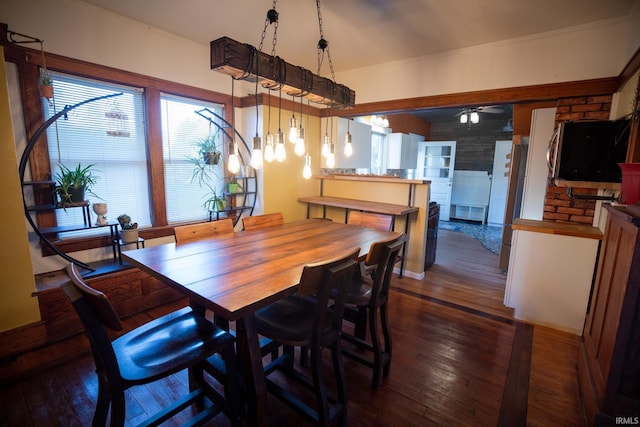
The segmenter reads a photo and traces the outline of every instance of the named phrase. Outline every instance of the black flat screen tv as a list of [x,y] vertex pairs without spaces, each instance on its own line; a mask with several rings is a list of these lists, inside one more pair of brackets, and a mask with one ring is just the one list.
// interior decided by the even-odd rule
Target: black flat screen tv
[[625,162],[628,144],[630,122],[627,118],[615,121],[585,121],[565,122],[560,124],[556,149],[554,165],[554,178],[571,181],[606,182],[621,183],[621,173],[618,164]]

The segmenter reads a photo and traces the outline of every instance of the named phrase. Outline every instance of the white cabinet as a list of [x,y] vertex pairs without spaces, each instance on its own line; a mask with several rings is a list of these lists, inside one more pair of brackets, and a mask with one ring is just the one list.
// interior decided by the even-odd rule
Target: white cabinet
[[419,140],[423,138],[415,134],[391,133],[386,135],[387,145],[387,158],[386,169],[416,169],[417,165]]
[[487,216],[491,184],[491,180],[487,171],[472,171],[456,170],[454,172],[451,201],[451,208],[450,217],[460,219],[478,221],[485,223]]
[[[343,118],[334,118],[333,126],[337,131],[333,138],[335,146],[335,150],[336,168],[364,168],[369,169],[371,166],[371,145],[372,131],[370,125],[352,120],[348,120]],[[347,128],[352,136],[353,154],[349,157],[345,157],[344,152],[345,136],[347,132]]]
[[[517,219],[514,227],[505,293],[505,305],[515,309],[514,315],[516,319],[543,325],[578,335],[582,335],[599,244],[598,238],[579,237],[534,231],[519,228]],[[542,225],[546,222],[536,221]]]

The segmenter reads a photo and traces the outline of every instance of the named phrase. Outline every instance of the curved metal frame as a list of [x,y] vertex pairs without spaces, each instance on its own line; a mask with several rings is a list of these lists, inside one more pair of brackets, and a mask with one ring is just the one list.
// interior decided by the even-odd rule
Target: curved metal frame
[[46,246],[68,261],[76,264],[91,271],[95,271],[90,266],[80,261],[61,251],[54,245],[48,239],[39,229],[33,220],[28,209],[24,193],[24,175],[30,154],[38,140],[45,130],[49,127],[62,116],[67,114],[71,110],[85,104],[95,101],[122,95],[122,92],[113,94],[92,98],[70,106],[65,106],[65,108],[47,120],[37,129],[29,140],[22,155],[19,165],[19,169],[20,183],[22,188],[23,204],[25,216],[30,225]]
[[[248,155],[250,155],[251,151],[248,145],[240,133],[228,121],[218,114],[212,111],[208,108],[203,108],[203,109],[196,111],[196,113],[207,120],[219,129],[233,142],[233,137],[225,130],[228,128],[232,129],[234,134],[240,139]],[[258,193],[258,179],[257,174],[254,176],[256,189],[249,214],[251,216],[254,210]],[[203,113],[205,111],[221,121],[226,125],[226,128],[222,126]],[[239,149],[238,152],[242,165],[245,165],[244,158]],[[238,222],[240,218],[245,212],[241,211],[234,225]]]

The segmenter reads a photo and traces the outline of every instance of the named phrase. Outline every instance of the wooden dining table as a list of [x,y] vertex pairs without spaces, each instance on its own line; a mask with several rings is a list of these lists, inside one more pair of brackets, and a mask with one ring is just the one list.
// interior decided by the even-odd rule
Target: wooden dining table
[[188,297],[193,308],[202,312],[206,309],[229,321],[236,321],[237,350],[241,368],[244,372],[249,393],[248,410],[250,425],[267,425],[266,390],[259,339],[254,316],[255,311],[279,299],[295,293],[304,265],[329,259],[348,252],[353,248],[360,247],[360,257],[366,256],[372,243],[397,237],[400,233],[378,230],[320,219],[308,219],[250,231],[242,231],[226,235],[203,239],[178,245],[174,243],[123,252],[123,259]]

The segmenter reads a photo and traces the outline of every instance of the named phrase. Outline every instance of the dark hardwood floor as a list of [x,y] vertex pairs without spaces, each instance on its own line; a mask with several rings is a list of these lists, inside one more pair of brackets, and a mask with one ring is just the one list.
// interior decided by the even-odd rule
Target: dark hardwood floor
[[[579,337],[546,328],[524,324],[513,320],[512,312],[502,305],[506,276],[497,272],[497,256],[481,246],[478,241],[458,232],[440,230],[436,264],[428,271],[424,280],[394,278],[390,304],[390,315],[394,342],[391,372],[377,391],[370,391],[370,370],[346,358],[345,363],[349,386],[348,426],[586,426],[577,384],[576,362]],[[0,426],[90,426],[97,392],[97,384],[90,355],[86,354],[66,363],[45,370],[37,375],[0,388]],[[133,425],[148,412],[154,411],[172,394],[186,391],[186,373],[181,373],[152,387],[139,387],[128,392],[128,424]],[[308,424],[292,411],[269,396],[270,426],[299,426]],[[164,310],[157,310],[147,315],[134,316],[126,320],[128,328],[159,314]],[[228,425],[227,419],[219,415],[207,425]],[[190,415],[186,413],[179,421],[183,422]],[[330,369],[328,357],[326,367]]]

